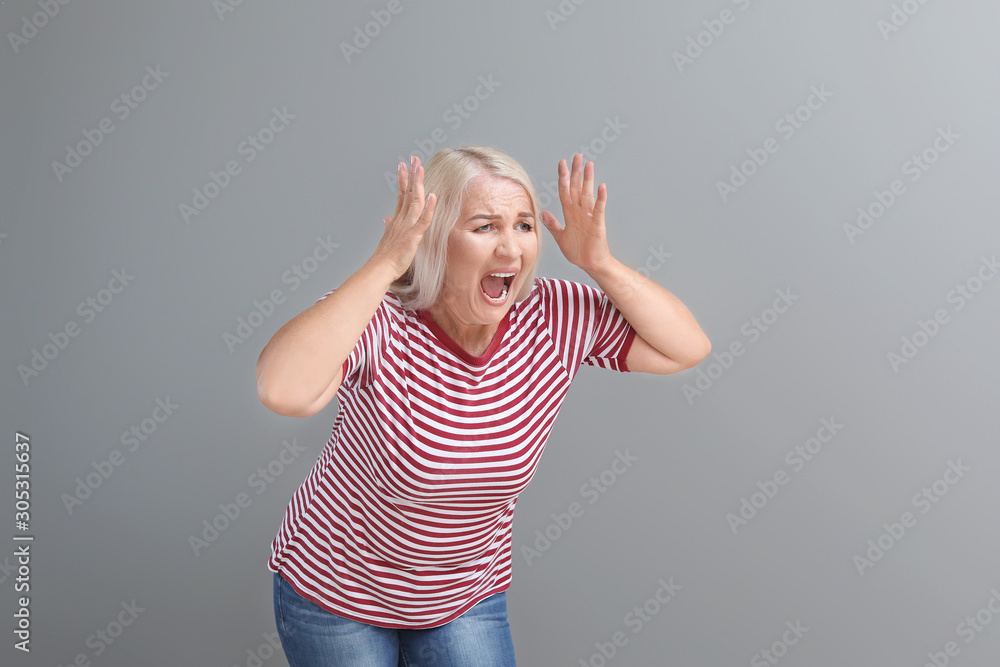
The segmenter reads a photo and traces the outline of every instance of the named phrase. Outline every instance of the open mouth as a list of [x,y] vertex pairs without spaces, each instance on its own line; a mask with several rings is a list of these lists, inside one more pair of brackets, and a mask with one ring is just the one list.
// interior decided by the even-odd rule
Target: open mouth
[[484,296],[490,303],[498,305],[505,303],[509,294],[509,290],[516,275],[517,271],[499,271],[482,277],[480,283],[480,287]]

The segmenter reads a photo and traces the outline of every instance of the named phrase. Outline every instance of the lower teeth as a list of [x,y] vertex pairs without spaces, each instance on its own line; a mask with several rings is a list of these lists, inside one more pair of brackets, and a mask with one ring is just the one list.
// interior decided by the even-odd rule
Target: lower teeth
[[499,302],[504,300],[507,294],[508,289],[506,284],[503,285],[501,295],[495,298],[488,295],[490,294],[485,295],[491,300]]

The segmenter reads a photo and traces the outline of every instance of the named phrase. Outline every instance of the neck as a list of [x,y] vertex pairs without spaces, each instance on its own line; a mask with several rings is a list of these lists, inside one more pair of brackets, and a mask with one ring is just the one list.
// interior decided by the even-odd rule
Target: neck
[[439,303],[427,309],[437,323],[456,343],[464,348],[480,353],[488,347],[499,327],[499,322],[487,324],[467,324],[457,321],[443,304]]

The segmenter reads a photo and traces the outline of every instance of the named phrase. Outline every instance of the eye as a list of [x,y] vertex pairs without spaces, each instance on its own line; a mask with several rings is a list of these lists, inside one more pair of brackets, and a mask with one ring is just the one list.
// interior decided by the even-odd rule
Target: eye
[[[533,225],[525,220],[518,224],[520,224],[525,226],[527,229],[524,231],[533,231]],[[487,223],[476,229],[477,232],[481,231],[488,227],[492,226],[492,223]]]

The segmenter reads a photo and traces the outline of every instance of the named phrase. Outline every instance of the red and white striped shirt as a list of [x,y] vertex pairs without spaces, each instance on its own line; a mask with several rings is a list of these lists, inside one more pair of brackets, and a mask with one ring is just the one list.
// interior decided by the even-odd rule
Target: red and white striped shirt
[[339,616],[383,627],[424,629],[450,622],[490,595],[506,590],[511,582],[512,521],[517,497],[529,484],[565,395],[582,363],[628,373],[625,361],[636,332],[603,292],[590,286],[565,280],[536,277],[530,294],[510,308],[484,355],[472,356],[441,329],[427,311],[404,309],[399,299],[389,290],[343,366],[343,381],[337,394],[339,406],[331,437],[304,481],[293,495],[273,544],[268,570],[281,573],[298,593]]

